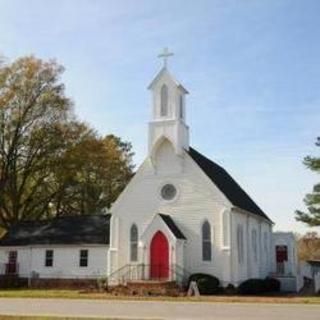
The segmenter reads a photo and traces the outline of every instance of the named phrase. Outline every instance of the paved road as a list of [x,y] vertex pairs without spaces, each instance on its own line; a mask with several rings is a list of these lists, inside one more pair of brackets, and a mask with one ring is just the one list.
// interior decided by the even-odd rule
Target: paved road
[[231,320],[250,320],[254,319],[265,320],[320,320],[320,305],[291,305],[261,304],[243,304],[192,302],[160,302],[120,301],[88,300],[41,299],[20,299],[0,298],[0,315],[34,315],[89,317],[111,317],[127,319],[155,319],[178,320],[200,319]]

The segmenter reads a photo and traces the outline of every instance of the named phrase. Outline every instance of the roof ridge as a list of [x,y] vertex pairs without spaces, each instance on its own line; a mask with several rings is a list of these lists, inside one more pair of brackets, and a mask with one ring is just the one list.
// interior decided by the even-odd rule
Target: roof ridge
[[217,166],[225,172],[229,174],[230,175],[226,169],[221,166],[221,165],[209,158],[198,151],[192,147],[190,147],[188,148],[193,150],[192,151],[196,153],[200,156],[204,158],[208,161],[212,163],[216,166]]
[[29,220],[31,219],[18,221],[17,222],[13,224],[16,225],[22,223],[43,223],[50,222],[54,220],[62,219],[66,218],[70,218],[89,217],[98,217],[102,216],[106,217],[107,216],[111,216],[111,213],[107,213],[105,214],[85,214],[69,215],[65,215],[53,216],[53,217],[40,220]]

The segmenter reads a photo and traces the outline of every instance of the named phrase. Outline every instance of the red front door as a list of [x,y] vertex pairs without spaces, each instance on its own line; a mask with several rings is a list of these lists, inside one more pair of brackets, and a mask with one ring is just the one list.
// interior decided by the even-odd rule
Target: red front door
[[154,236],[151,242],[150,255],[151,260],[150,263],[151,267],[150,271],[150,275],[151,279],[166,280],[169,276],[169,248],[168,241],[165,235],[159,230]]

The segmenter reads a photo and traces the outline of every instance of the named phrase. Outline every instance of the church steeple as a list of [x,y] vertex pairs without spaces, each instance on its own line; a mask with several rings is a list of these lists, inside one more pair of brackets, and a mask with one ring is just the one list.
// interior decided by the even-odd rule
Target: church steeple
[[182,154],[183,150],[189,150],[189,132],[188,127],[186,124],[186,96],[188,92],[170,73],[167,66],[167,58],[173,55],[166,49],[158,56],[164,59],[164,66],[151,83],[148,88],[152,93],[152,118],[149,124],[149,154],[151,156],[160,141],[164,138],[168,139],[172,144],[175,150],[178,155]]

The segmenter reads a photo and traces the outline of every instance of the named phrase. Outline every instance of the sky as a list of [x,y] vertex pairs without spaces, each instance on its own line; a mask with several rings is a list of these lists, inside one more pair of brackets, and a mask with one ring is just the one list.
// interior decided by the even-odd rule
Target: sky
[[320,0],[168,0],[0,0],[0,53],[10,61],[19,57],[32,54],[43,59],[55,59],[66,68],[62,80],[66,86],[66,94],[74,100],[76,114],[103,135],[113,133],[128,141],[132,142],[137,166],[143,161],[147,151],[147,125],[151,115],[151,99],[147,87],[163,64],[157,57],[163,47],[168,47],[176,54],[169,60],[169,69],[190,93],[187,99],[187,115],[191,133],[191,145],[224,167],[253,198],[275,223],[275,230],[303,232],[320,230],[308,228],[294,219],[294,210],[304,208],[302,198],[320,178],[302,165],[303,157],[309,154],[319,155],[319,149],[314,144],[316,137],[320,135],[320,46],[319,38],[320,20]]

